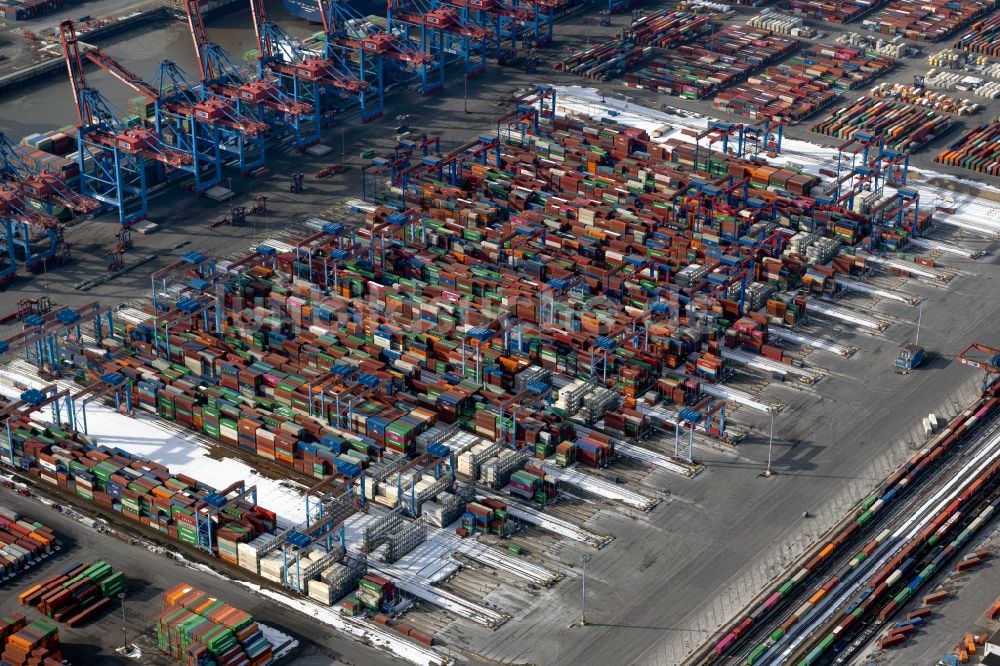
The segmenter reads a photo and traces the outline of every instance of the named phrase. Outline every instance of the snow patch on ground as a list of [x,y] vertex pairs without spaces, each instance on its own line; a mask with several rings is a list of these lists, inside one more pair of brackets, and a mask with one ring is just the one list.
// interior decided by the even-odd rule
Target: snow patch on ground
[[297,649],[299,645],[299,641],[273,627],[261,623],[257,623],[266,640],[272,645],[274,650],[273,657],[275,661],[279,660],[290,654]]
[[241,582],[241,584],[259,594],[281,605],[311,617],[320,622],[371,644],[419,666],[427,666],[450,663],[451,659],[427,647],[412,643],[395,634],[390,630],[384,630],[361,620],[342,615],[339,608],[322,606],[308,599],[291,597],[251,583]]
[[[118,448],[169,467],[171,472],[185,474],[220,489],[242,480],[249,486],[256,485],[259,505],[275,512],[280,522],[290,525],[305,522],[304,487],[288,480],[275,480],[264,477],[255,469],[241,460],[230,458],[217,459],[210,457],[210,442],[193,433],[162,426],[156,416],[139,411],[134,418],[117,412],[110,406],[94,402],[86,406],[86,422],[88,435],[96,442],[105,446]],[[43,388],[38,380],[3,369],[0,373],[0,393],[9,398],[17,399],[22,391],[12,385],[16,383],[33,388]],[[56,422],[50,406],[42,412],[42,419]],[[60,388],[75,388],[67,382],[58,382]],[[60,415],[65,422],[67,417],[64,409]]]

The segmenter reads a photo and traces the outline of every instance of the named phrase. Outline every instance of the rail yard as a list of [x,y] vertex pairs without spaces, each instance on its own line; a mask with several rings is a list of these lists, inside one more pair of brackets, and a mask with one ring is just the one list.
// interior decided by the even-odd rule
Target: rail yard
[[680,665],[989,663],[1000,606],[992,571],[1000,502],[1000,400],[996,240],[1000,235],[999,4],[990,1],[526,2],[177,2],[102,0],[85,4],[0,1],[0,390],[0,659],[5,664],[633,664]]

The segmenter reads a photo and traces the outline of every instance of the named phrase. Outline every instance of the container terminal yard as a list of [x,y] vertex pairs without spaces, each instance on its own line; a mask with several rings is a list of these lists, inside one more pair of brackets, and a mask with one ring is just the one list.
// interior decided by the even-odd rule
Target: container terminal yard
[[995,2],[572,2],[317,2],[314,13],[292,3],[20,2],[0,2],[0,282],[0,580],[0,659],[3,663],[296,664],[988,664],[1000,615],[993,566],[1000,495],[1000,404],[996,240],[1000,233],[1000,6]]

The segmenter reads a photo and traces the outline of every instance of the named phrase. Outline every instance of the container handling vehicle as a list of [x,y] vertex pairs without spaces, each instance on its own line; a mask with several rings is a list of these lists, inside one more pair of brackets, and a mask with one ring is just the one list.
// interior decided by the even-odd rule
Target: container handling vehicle
[[904,374],[910,373],[924,363],[926,359],[926,353],[922,346],[915,344],[906,344],[900,351],[895,361],[895,365],[897,373]]

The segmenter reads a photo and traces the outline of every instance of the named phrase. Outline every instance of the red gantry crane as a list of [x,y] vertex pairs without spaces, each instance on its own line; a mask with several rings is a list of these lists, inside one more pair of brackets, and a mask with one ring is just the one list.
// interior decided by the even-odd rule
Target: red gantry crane
[[[972,343],[960,352],[956,358],[961,363],[984,371],[983,384],[984,393],[995,380],[996,375],[1000,374],[1000,349],[990,347],[980,343]],[[977,352],[983,356],[973,357],[972,352]]]

